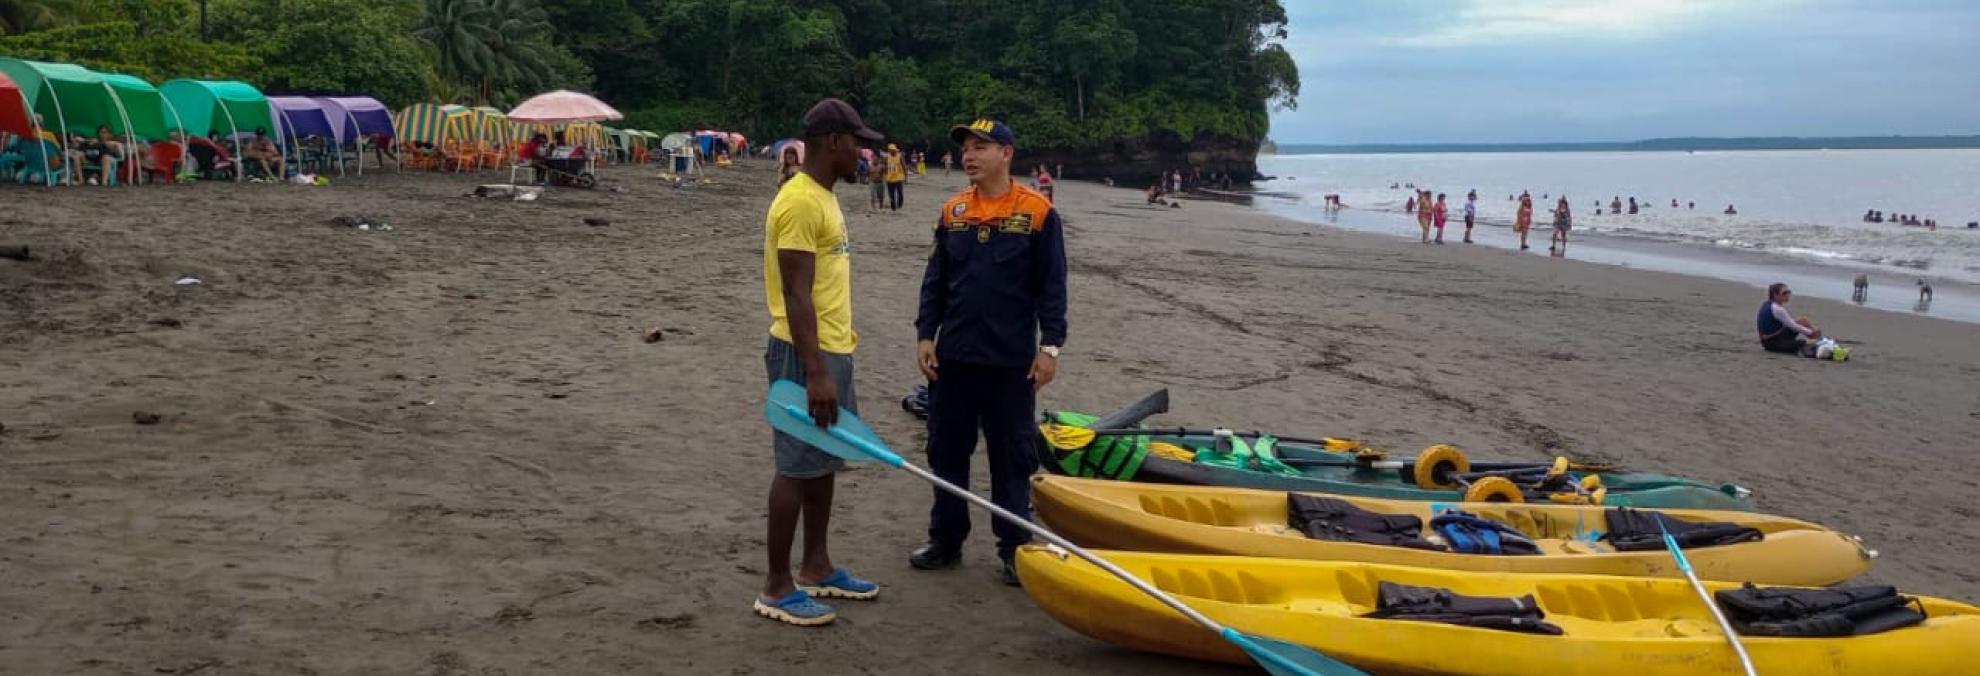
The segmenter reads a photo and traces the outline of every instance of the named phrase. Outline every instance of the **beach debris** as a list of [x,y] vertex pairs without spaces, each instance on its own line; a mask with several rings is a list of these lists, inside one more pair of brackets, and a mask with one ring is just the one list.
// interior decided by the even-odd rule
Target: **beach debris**
[[672,615],[658,615],[642,619],[634,623],[637,627],[649,629],[678,629],[691,628],[694,624],[696,619],[694,613],[681,613]]
[[544,189],[539,186],[529,186],[510,184],[484,184],[476,187],[469,195],[482,198],[490,198],[509,197],[517,201],[535,201]]
[[156,425],[161,421],[162,417],[160,414],[143,411],[137,411],[132,414],[134,422],[139,425]]
[[0,246],[0,258],[10,259],[25,262],[32,260],[30,247],[26,245],[21,245],[17,246]]
[[177,318],[171,317],[157,317],[146,322],[151,325],[169,328],[179,328],[183,326],[183,322]]
[[509,625],[514,625],[528,622],[534,619],[533,611],[528,608],[511,604],[505,606],[493,616],[493,621],[498,624]]
[[203,284],[202,280],[197,277],[190,275],[181,275],[174,283],[178,286],[197,286]]
[[392,231],[393,227],[379,219],[372,219],[362,215],[341,215],[331,219],[333,224],[362,231]]
[[598,227],[610,226],[611,222],[609,219],[601,217],[586,217],[581,220],[587,225]]
[[649,344],[654,343],[661,342],[664,338],[663,330],[659,327],[650,327],[644,331],[642,337],[644,342]]

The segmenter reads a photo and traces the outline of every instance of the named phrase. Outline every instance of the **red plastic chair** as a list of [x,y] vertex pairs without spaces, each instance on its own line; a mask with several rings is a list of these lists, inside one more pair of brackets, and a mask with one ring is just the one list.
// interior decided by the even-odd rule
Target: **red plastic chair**
[[180,144],[167,141],[158,141],[150,145],[150,160],[141,169],[147,177],[158,176],[165,183],[175,183],[178,168],[184,157],[184,149]]

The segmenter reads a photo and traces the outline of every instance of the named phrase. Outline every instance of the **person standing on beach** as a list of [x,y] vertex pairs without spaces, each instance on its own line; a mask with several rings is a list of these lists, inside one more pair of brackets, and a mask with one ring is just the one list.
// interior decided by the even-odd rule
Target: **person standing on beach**
[[1554,213],[1553,234],[1550,244],[1550,251],[1560,256],[1565,256],[1567,246],[1568,234],[1572,226],[1572,216],[1568,199],[1564,195],[1559,201]]
[[1528,235],[1532,223],[1533,207],[1531,196],[1523,193],[1520,197],[1514,225],[1514,229],[1519,238],[1520,250],[1529,250]]
[[1432,214],[1436,233],[1434,242],[1440,245],[1444,243],[1443,236],[1448,216],[1446,198],[1446,194],[1440,193],[1436,195],[1436,200]]
[[[835,424],[840,408],[857,413],[852,356],[858,340],[851,321],[850,245],[842,211],[833,190],[837,182],[856,178],[860,141],[879,142],[884,136],[867,127],[850,104],[829,97],[812,107],[802,120],[807,151],[802,170],[781,186],[765,220],[764,281],[771,323],[765,361],[769,381],[790,380],[805,386],[810,415],[823,428]],[[780,432],[773,432],[775,473],[769,492],[766,541],[767,565],[764,583],[752,607],[758,614],[793,625],[817,626],[833,622],[836,612],[813,596],[866,599],[877,597],[879,586],[833,565],[827,550],[835,473],[845,466],[841,459]],[[801,516],[804,528],[804,550],[794,577],[789,556]]]
[[1434,220],[1434,207],[1432,201],[1432,193],[1427,190],[1419,190],[1417,197],[1417,218],[1422,234],[1422,243],[1431,244],[1431,232]]
[[[1030,516],[1030,477],[1037,467],[1036,392],[1053,381],[1067,332],[1066,264],[1060,215],[1044,196],[1011,180],[1015,135],[1002,121],[983,119],[951,129],[951,139],[963,147],[963,167],[971,185],[942,205],[934,231],[934,248],[926,264],[917,319],[917,366],[930,383],[927,452],[930,471],[967,491],[971,462],[980,429],[985,442],[993,502],[1023,519]],[[915,569],[930,570],[956,567],[971,524],[965,501],[935,489],[927,542],[913,551],[908,560]],[[1018,585],[1013,562],[1016,548],[1030,540],[1027,530],[999,518],[992,525],[1002,566],[998,574],[1005,584]]]
[[1477,193],[1475,189],[1468,192],[1464,215],[1465,233],[1463,243],[1473,243],[1471,235],[1475,224],[1476,212]]
[[905,160],[900,149],[894,144],[888,144],[884,160],[885,164],[885,170],[884,175],[890,210],[898,211],[904,201],[904,184],[907,172]]

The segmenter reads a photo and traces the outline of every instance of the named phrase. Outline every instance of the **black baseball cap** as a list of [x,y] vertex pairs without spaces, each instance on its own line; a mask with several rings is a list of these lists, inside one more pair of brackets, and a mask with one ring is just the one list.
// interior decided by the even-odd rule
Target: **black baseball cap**
[[952,141],[961,144],[967,136],[974,136],[1007,146],[1015,146],[1015,138],[1014,133],[1006,124],[1001,121],[989,119],[979,119],[969,124],[960,124],[951,128],[950,135]]
[[851,105],[837,98],[826,98],[813,106],[803,117],[803,134],[808,137],[840,133],[849,133],[863,140],[876,143],[885,139],[884,134],[867,127],[858,113]]

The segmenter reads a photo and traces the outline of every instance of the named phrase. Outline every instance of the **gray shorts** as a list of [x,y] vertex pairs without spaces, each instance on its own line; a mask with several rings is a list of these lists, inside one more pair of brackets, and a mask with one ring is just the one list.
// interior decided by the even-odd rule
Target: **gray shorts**
[[[796,479],[812,479],[833,474],[845,468],[844,460],[780,432],[772,432],[776,472],[781,476]],[[790,343],[772,336],[769,340],[765,360],[768,381],[790,380],[803,385],[806,381],[803,366],[795,347]],[[823,352],[822,356],[831,378],[836,387],[841,408],[857,414],[858,410],[853,376],[854,361],[852,356]]]

